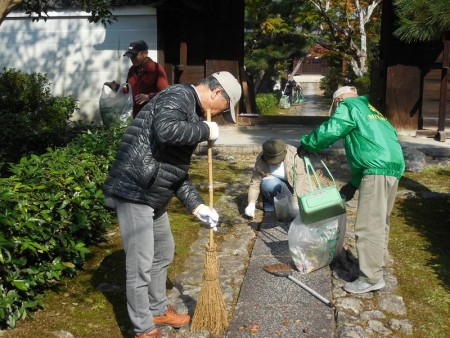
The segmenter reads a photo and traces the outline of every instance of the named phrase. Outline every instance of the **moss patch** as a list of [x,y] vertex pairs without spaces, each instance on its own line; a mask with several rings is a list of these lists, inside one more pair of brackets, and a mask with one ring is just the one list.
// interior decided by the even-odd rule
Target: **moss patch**
[[450,278],[450,253],[448,244],[450,235],[450,199],[448,195],[439,195],[435,193],[450,193],[450,167],[431,166],[421,173],[406,173],[400,184],[400,189],[415,191],[417,198],[405,199],[397,202],[391,220],[391,232],[389,250],[395,261],[395,273],[399,283],[399,292],[404,299],[408,312],[407,317],[414,325],[414,337],[446,337],[450,331],[450,296],[449,292]]
[[[35,313],[34,319],[29,318],[18,322],[16,328],[0,333],[1,338],[56,338],[55,332],[66,331],[78,338],[90,338],[133,337],[132,325],[129,320],[126,306],[125,287],[125,255],[122,246],[118,224],[113,224],[109,230],[108,242],[96,247],[90,248],[91,252],[88,260],[78,275],[73,278],[67,278],[56,288],[47,292],[44,297],[45,309]],[[176,250],[174,260],[170,267],[167,287],[171,288],[171,282],[185,269],[184,264],[185,259],[190,256],[190,246],[198,237],[198,231],[202,224],[193,215],[189,214],[178,200],[174,197],[168,207],[168,212],[176,245]],[[216,202],[224,193],[224,187],[236,181],[243,171],[249,167],[249,160],[239,161],[233,161],[215,158],[213,164],[213,171],[214,187],[219,182],[214,190],[214,198]],[[200,157],[193,160],[190,174],[191,180],[197,185],[206,203],[208,203],[208,168],[206,158]],[[109,288],[117,289],[117,292],[101,292],[98,288],[99,284]],[[252,156],[250,161],[255,161]]]

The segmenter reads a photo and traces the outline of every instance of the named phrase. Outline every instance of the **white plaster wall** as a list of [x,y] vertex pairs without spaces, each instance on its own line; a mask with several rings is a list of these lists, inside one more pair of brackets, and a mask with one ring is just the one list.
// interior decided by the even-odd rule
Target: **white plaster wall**
[[150,57],[157,61],[156,41],[157,33],[156,9],[146,6],[137,6],[117,9],[113,12],[119,19],[106,27],[101,24],[88,23],[88,13],[78,11],[50,12],[47,21],[41,20],[35,23],[26,15],[19,13],[11,13],[0,26],[0,69],[11,67],[29,73],[36,72],[47,73],[51,85],[53,95],[74,96],[78,101],[78,110],[74,118],[78,119],[83,118],[97,123],[101,121],[98,104],[104,82],[113,80],[124,82],[131,63],[129,58],[122,56],[127,49],[130,41],[141,39],[148,43]]

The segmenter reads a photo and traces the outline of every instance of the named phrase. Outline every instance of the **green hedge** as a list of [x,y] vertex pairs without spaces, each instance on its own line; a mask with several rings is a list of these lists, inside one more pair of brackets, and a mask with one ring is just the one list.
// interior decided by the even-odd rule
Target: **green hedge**
[[277,108],[279,99],[282,95],[279,93],[260,93],[256,95],[256,99],[257,111],[262,115],[268,115],[274,111]]
[[58,283],[63,276],[75,274],[78,268],[84,263],[89,245],[97,244],[103,241],[105,231],[111,222],[111,215],[104,206],[101,185],[104,181],[116,152],[123,129],[111,129],[85,133],[64,148],[51,150],[40,156],[34,155],[22,158],[19,163],[12,165],[10,169],[13,174],[7,178],[0,178],[0,327],[14,327],[17,320],[24,318],[32,311],[42,306],[41,296],[44,290]]
[[37,154],[43,154],[47,147],[63,146],[71,140],[80,129],[80,122],[71,122],[70,120],[77,106],[76,100],[70,96],[64,97],[52,96],[48,79],[46,74],[38,73],[28,74],[11,68],[5,69],[0,74],[0,167],[0,172],[5,173],[2,167],[5,163],[18,161],[21,157],[32,153]]

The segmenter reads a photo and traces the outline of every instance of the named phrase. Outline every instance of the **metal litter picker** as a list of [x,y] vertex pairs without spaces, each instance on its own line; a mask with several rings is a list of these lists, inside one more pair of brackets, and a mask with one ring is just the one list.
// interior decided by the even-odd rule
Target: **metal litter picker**
[[266,271],[278,277],[286,277],[304,289],[325,304],[330,307],[334,307],[335,303],[327,299],[306,285],[293,277],[292,276],[292,270],[289,265],[282,263],[278,263],[270,265],[266,265],[262,268]]

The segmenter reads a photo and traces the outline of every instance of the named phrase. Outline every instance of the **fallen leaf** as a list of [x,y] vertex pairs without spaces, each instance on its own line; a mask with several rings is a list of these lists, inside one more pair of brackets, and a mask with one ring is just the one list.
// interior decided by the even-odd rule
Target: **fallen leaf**
[[252,327],[251,325],[250,331],[253,335],[254,334],[258,333],[259,328],[258,325],[253,325]]
[[246,325],[243,325],[239,327],[239,331],[242,331],[246,329]]

